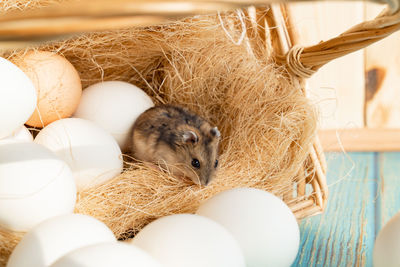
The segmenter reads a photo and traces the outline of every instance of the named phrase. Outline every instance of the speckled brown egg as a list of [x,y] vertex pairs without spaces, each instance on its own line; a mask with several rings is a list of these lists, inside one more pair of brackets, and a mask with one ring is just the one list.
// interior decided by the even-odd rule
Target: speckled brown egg
[[12,61],[31,79],[37,91],[38,98],[36,110],[25,124],[35,127],[43,127],[56,120],[69,117],[74,113],[78,106],[82,92],[81,80],[77,71],[71,63],[65,58],[55,53],[44,51],[30,51],[24,55],[17,57]]

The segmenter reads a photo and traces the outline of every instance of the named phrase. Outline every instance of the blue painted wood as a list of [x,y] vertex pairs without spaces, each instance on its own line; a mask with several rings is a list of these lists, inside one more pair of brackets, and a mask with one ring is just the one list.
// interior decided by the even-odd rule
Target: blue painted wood
[[330,191],[327,209],[324,214],[303,220],[300,226],[301,234],[301,242],[298,256],[293,266],[322,266],[326,267],[333,266],[372,266],[372,250],[376,232],[375,211],[380,201],[377,197],[377,183],[379,171],[377,165],[378,153],[331,153],[327,154],[328,166],[328,172],[327,179]]
[[377,213],[379,216],[376,227],[378,232],[386,222],[398,212],[400,212],[400,152],[388,152],[379,154],[378,161],[380,167],[378,183],[378,187],[377,185],[379,195],[378,200]]

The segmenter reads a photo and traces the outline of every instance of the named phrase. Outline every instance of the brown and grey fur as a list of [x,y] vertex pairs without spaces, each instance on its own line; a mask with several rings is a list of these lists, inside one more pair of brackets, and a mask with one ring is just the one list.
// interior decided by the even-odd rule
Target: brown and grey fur
[[[169,170],[172,174],[180,176],[185,176],[191,179],[195,184],[207,185],[212,179],[218,164],[217,158],[220,135],[217,127],[212,127],[209,122],[185,108],[171,105],[160,105],[152,108],[143,113],[136,121],[133,127],[133,145],[132,149],[134,157],[137,159],[157,164]],[[197,158],[200,163],[200,167],[196,168],[192,166],[192,161]]]

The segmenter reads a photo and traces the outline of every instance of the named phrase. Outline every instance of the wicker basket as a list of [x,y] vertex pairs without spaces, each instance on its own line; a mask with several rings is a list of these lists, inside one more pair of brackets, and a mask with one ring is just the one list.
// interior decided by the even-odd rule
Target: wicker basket
[[[265,1],[250,0],[210,1],[193,0],[189,2],[183,1],[162,1],[120,0],[108,1],[104,0],[98,1],[88,0],[75,2],[66,1],[59,5],[46,7],[39,10],[19,12],[9,12],[0,18],[0,49],[18,48],[58,38],[63,38],[75,33],[97,30],[116,29],[121,27],[150,25],[189,15],[219,11],[237,8],[243,9],[246,32],[252,48],[255,55],[262,55],[256,50],[263,47],[269,48],[278,63],[286,67],[292,75],[303,78],[309,77],[323,65],[334,59],[365,47],[400,29],[400,20],[399,3],[394,0],[389,3],[391,8],[386,10],[374,20],[357,25],[336,38],[305,48],[298,45],[295,28],[292,24],[286,6],[282,4],[275,4],[266,6]],[[299,219],[323,212],[327,202],[328,192],[326,180],[326,164],[318,138],[310,150],[309,158],[305,161],[302,172],[292,188],[294,192],[288,192],[282,197]]]
[[[257,50],[261,47],[268,48],[276,54],[277,61],[287,65],[290,72],[296,75],[304,76],[302,72],[298,71],[299,66],[291,62],[302,58],[299,53],[293,54],[291,48],[295,47],[296,35],[293,25],[289,25],[290,21],[288,12],[285,5],[271,5],[260,7],[265,1],[192,1],[190,5],[183,1],[136,1],[118,0],[116,1],[99,1],[65,2],[60,5],[46,7],[39,10],[19,12],[9,12],[0,18],[0,49],[19,48],[65,37],[75,33],[97,30],[109,30],[129,26],[145,26],[195,14],[212,13],[216,11],[229,10],[233,8],[240,8],[244,9],[246,33],[251,41],[253,51],[257,56]],[[322,212],[326,206],[328,191],[326,180],[326,163],[318,138],[310,151],[309,159],[305,163],[303,170],[293,188],[294,192],[289,192],[281,196],[290,207],[298,219],[317,214]],[[311,69],[318,69],[312,65]],[[254,4],[258,7],[249,6]],[[285,54],[289,55],[286,60]]]

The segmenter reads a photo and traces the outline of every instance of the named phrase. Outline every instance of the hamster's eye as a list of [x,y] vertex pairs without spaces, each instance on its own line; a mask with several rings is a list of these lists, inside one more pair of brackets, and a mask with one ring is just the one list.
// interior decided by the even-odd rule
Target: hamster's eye
[[200,163],[198,159],[193,159],[191,163],[193,167],[194,167],[198,169],[200,168]]
[[219,164],[218,160],[218,158],[215,162],[214,168],[217,168],[218,166],[218,162]]

